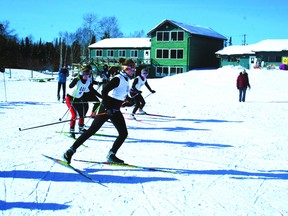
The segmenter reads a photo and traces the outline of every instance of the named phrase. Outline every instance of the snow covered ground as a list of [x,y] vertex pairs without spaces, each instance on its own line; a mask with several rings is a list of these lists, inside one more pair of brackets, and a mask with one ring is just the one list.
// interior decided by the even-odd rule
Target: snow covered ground
[[[177,174],[103,165],[98,165],[72,161],[72,165],[82,170],[94,179],[100,180],[103,185],[92,182],[71,170],[44,158],[41,154],[46,154],[57,158],[61,157],[64,151],[72,145],[73,140],[56,132],[69,130],[68,122],[28,130],[27,128],[58,122],[60,117],[65,121],[71,117],[65,114],[67,110],[66,105],[56,101],[57,81],[33,82],[28,80],[31,76],[31,71],[18,70],[6,71],[4,84],[4,75],[0,73],[0,141],[1,145],[0,160],[0,215],[118,215],[148,216],[161,215],[217,215],[221,216],[242,215],[288,215],[288,161],[287,157],[288,149],[287,123],[288,119],[288,72],[276,70],[248,70],[252,89],[247,91],[246,103],[239,103],[236,80],[241,68],[226,67],[216,70],[197,70],[187,73],[159,79],[150,79],[149,84],[157,92],[147,97],[145,110],[150,113],[177,116],[173,119],[153,116],[138,116],[141,122],[126,120],[129,136],[118,153],[119,157],[132,164],[150,167],[159,167],[179,171]],[[107,153],[111,146],[114,138],[93,136],[85,143],[87,147],[80,147],[73,158],[104,161]],[[116,131],[110,123],[105,123],[98,133],[116,134]],[[50,75],[33,73],[33,77],[47,77]],[[143,96],[150,94],[147,90],[143,89]],[[86,124],[90,124],[92,120],[86,119]]]

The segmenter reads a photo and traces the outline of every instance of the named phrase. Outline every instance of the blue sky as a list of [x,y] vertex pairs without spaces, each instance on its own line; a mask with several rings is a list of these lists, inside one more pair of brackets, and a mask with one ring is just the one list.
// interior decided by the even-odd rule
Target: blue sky
[[60,31],[74,32],[83,24],[83,15],[89,13],[93,13],[97,15],[99,20],[103,17],[108,16],[115,16],[118,20],[120,29],[124,35],[128,35],[133,32],[143,30],[147,33],[164,20],[168,19],[193,25],[194,24],[209,27],[228,38],[232,35],[232,41],[234,45],[239,45],[243,43],[245,33],[246,37],[246,44],[252,44],[267,39],[284,39],[288,37],[288,29],[286,23],[288,19],[287,4],[285,0],[276,0],[272,1],[268,0],[243,0],[239,1],[223,0],[214,1],[210,0],[128,0],[124,1],[114,0],[14,0],[0,0],[0,21],[10,21],[10,29],[14,29],[21,39],[32,34],[34,41],[42,40],[48,42],[58,37]]

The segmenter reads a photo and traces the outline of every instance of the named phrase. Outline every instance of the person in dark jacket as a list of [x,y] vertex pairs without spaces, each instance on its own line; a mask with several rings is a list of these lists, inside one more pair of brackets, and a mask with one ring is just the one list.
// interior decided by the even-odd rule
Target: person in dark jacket
[[249,90],[251,87],[249,82],[249,78],[248,75],[244,69],[242,72],[241,71],[237,78],[236,84],[237,88],[239,91],[239,102],[245,102],[246,92],[248,86]]
[[71,158],[78,148],[80,146],[88,139],[100,129],[104,123],[110,119],[113,124],[117,130],[119,135],[114,142],[107,156],[107,161],[114,163],[123,163],[125,162],[117,157],[116,158],[116,154],[128,135],[126,123],[123,115],[120,110],[121,105],[128,94],[129,90],[129,81],[133,75],[135,71],[135,64],[132,60],[124,62],[123,70],[119,74],[114,76],[107,84],[102,91],[102,102],[99,109],[98,115],[95,115],[94,119],[91,125],[88,130],[84,132],[64,154],[63,157],[65,161],[69,164],[71,163]]
[[146,69],[142,69],[141,71],[141,75],[138,76],[134,79],[131,90],[130,91],[129,96],[134,99],[135,107],[134,107],[130,118],[136,120],[135,115],[138,110],[138,114],[146,114],[146,113],[143,109],[146,103],[142,95],[141,87],[145,85],[147,88],[151,93],[155,93],[156,91],[151,89],[151,88],[148,83],[147,78],[148,74],[149,74],[147,70]]
[[66,82],[67,78],[69,75],[69,71],[67,67],[65,66],[64,66],[59,70],[58,75],[58,81],[57,98],[59,102],[60,100],[60,91],[62,86],[63,95],[62,98],[63,100],[62,99],[63,104],[65,102],[66,92]]
[[106,64],[103,66],[103,70],[101,76],[103,84],[107,84],[110,80],[111,73],[110,72],[107,64]]

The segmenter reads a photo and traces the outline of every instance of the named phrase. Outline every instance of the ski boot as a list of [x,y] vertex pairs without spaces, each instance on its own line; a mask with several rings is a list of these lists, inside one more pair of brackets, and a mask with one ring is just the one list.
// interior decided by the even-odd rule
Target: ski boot
[[107,158],[107,162],[113,163],[117,163],[124,164],[124,161],[120,159],[117,157],[116,157],[115,153],[110,150],[108,153],[107,157],[105,158]]

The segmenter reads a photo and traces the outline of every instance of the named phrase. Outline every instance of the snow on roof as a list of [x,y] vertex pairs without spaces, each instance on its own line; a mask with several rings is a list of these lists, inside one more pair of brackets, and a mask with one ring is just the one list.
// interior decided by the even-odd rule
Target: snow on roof
[[194,34],[211,37],[218,38],[226,40],[228,39],[224,36],[218,33],[209,27],[206,27],[198,25],[189,25],[179,22],[171,20],[165,20],[163,21],[151,30],[148,34],[149,36],[153,30],[154,31],[157,28],[164,24],[164,23],[169,22],[175,25],[192,34]]
[[145,47],[149,48],[151,47],[151,43],[150,38],[109,38],[105,39],[90,45],[89,48],[145,48]]
[[259,42],[254,45],[253,51],[258,52],[264,51],[265,52],[273,52],[288,51],[288,39],[268,39]]
[[255,44],[243,46],[238,45],[230,46],[226,47],[221,50],[218,51],[214,54],[225,55],[232,55],[251,54],[255,54],[255,52],[273,52],[288,51],[288,39],[268,39],[259,42]]
[[235,55],[250,54],[254,54],[256,53],[252,51],[254,45],[241,46],[239,45],[233,45],[235,46],[230,46],[226,47],[221,50],[217,51],[216,54],[223,55]]

